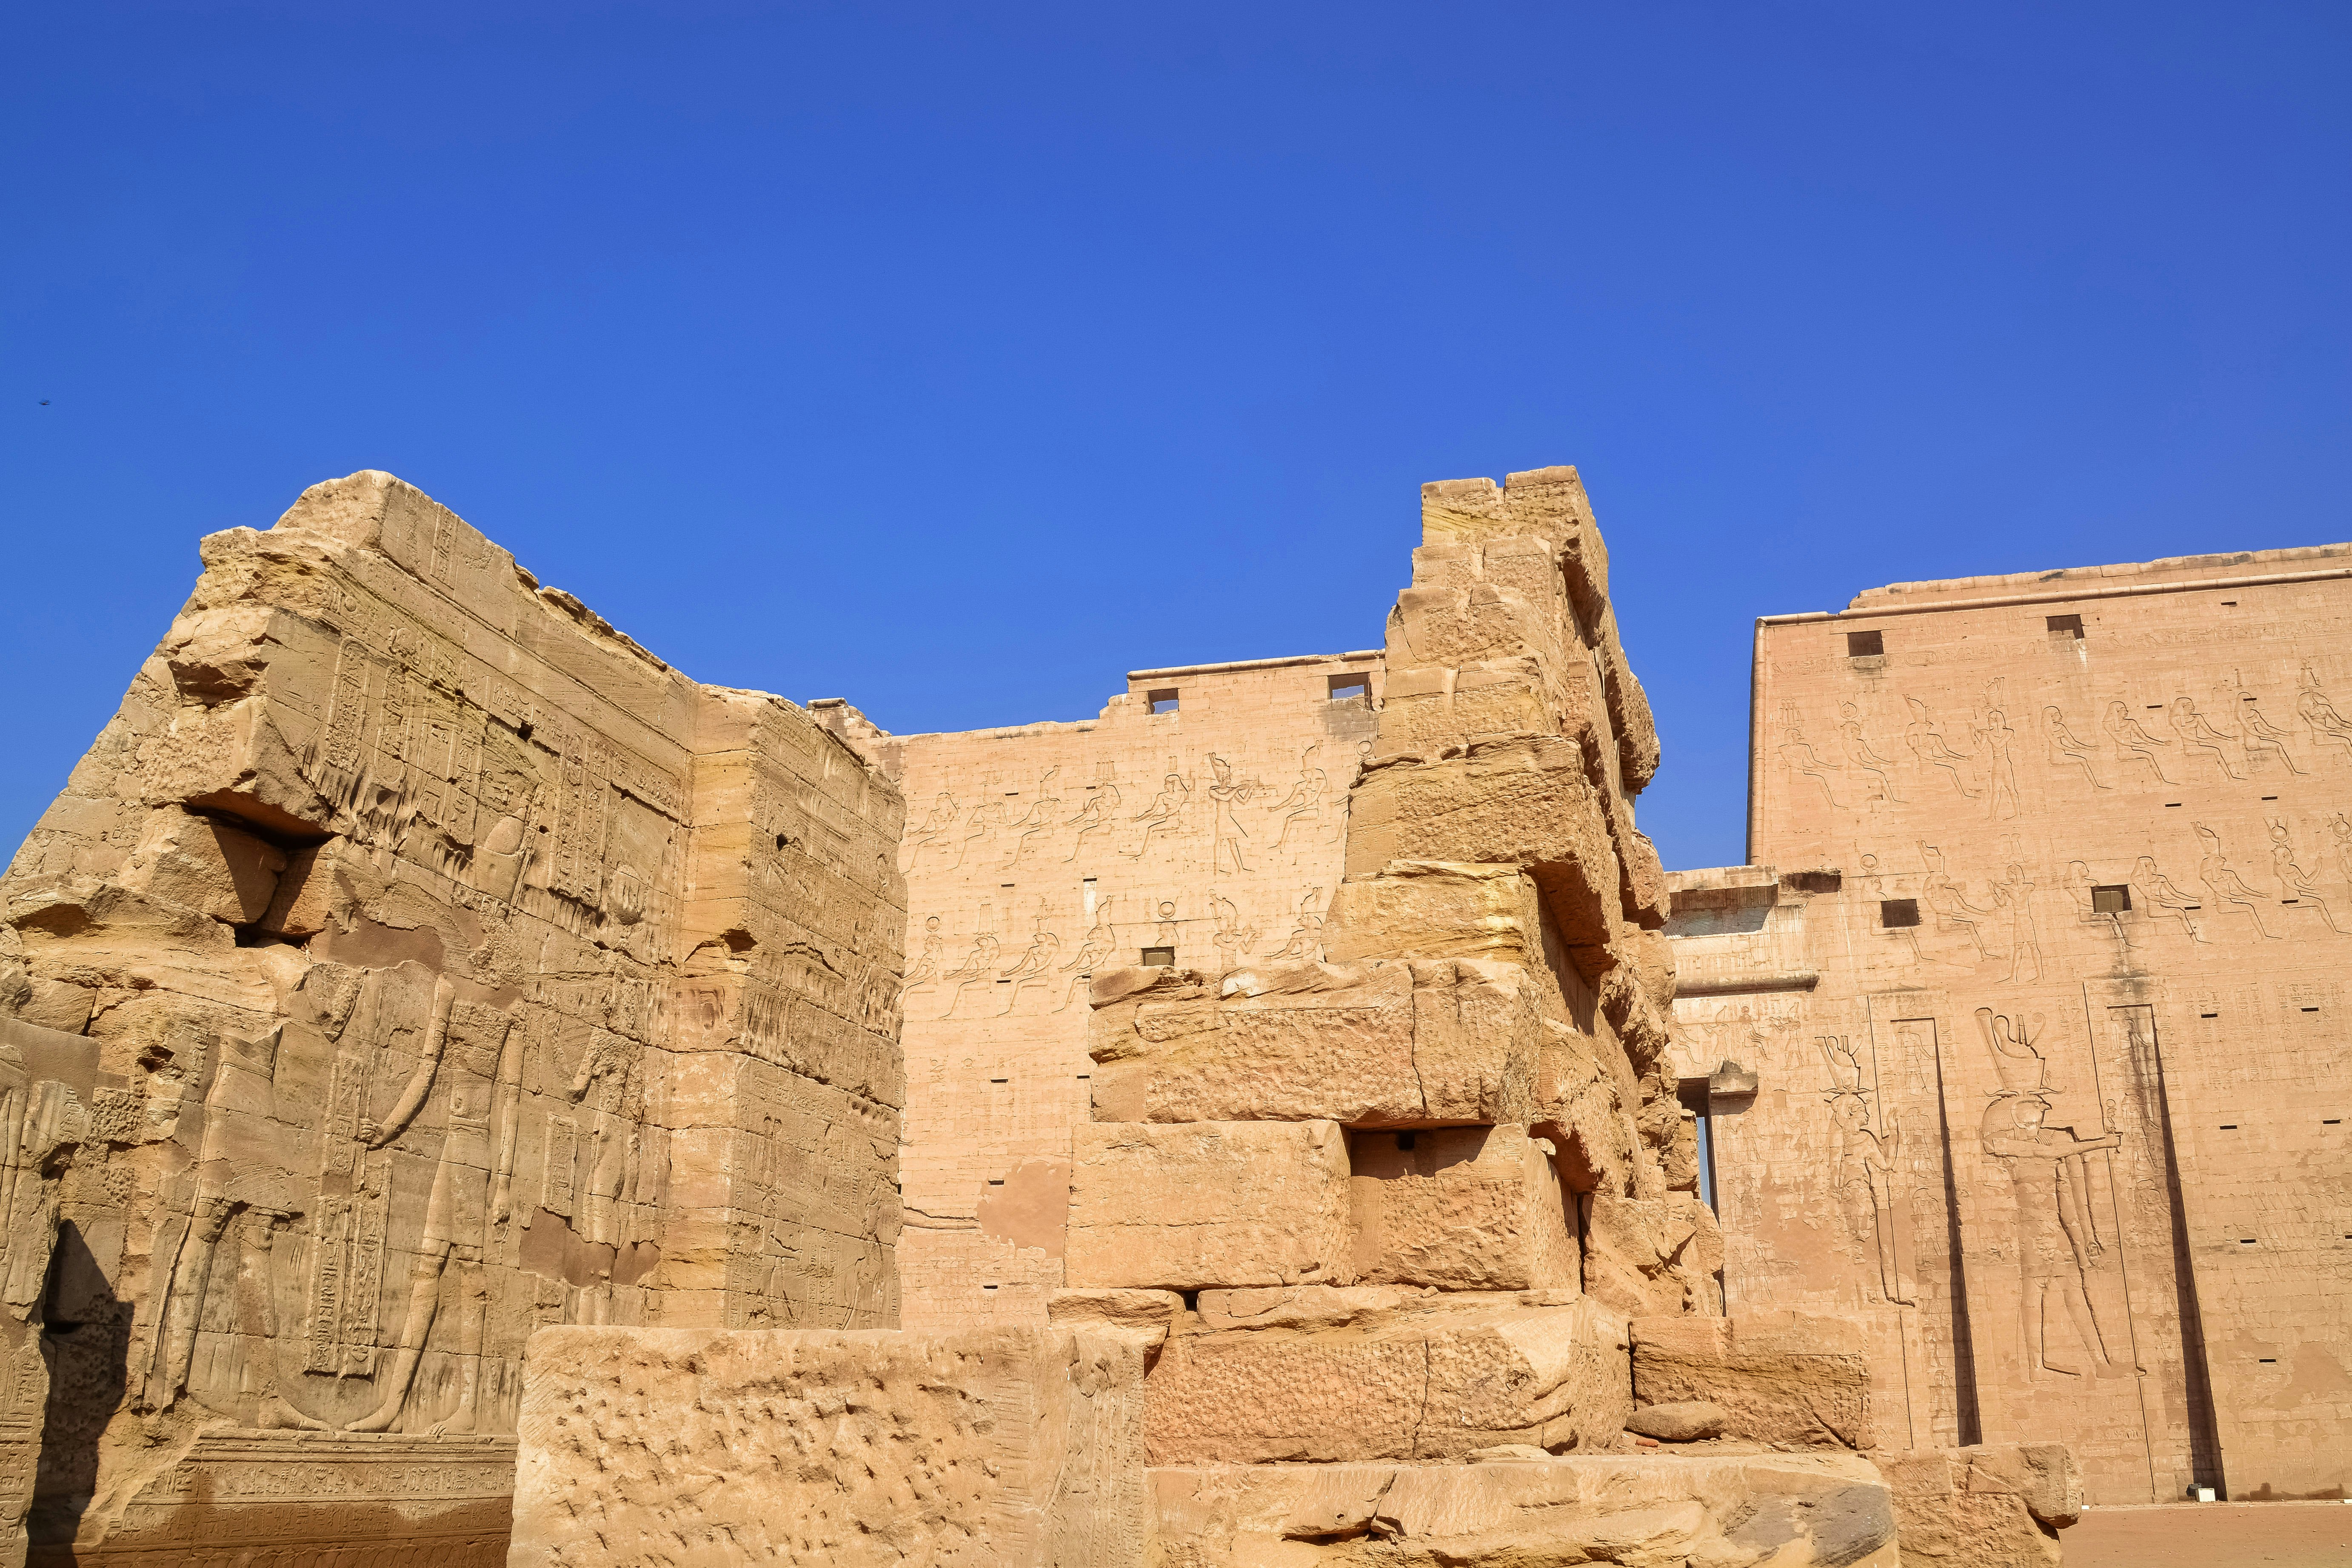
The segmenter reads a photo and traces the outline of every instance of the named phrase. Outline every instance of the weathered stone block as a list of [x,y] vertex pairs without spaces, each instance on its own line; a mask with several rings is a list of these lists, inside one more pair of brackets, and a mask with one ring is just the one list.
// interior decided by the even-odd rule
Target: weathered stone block
[[1226,1285],[1347,1283],[1353,1262],[1345,1134],[1335,1122],[1088,1123],[1075,1129],[1066,1266],[1071,1286],[1184,1289]]
[[1363,1282],[1433,1286],[1454,1290],[1516,1290],[1578,1288],[1580,1260],[1571,1212],[1552,1162],[1553,1145],[1528,1136],[1523,1125],[1430,1129],[1412,1132],[1357,1131],[1350,1135],[1351,1190],[1356,1233],[1355,1278]]
[[1146,1436],[1154,1463],[1303,1461],[1455,1457],[1496,1444],[1524,1442],[1552,1449],[1612,1442],[1631,1409],[1622,1318],[1569,1292],[1440,1294],[1357,1287],[1351,1289],[1203,1291],[1199,1314],[1178,1323],[1146,1384]]
[[1468,1467],[1378,1463],[1154,1467],[1150,1475],[1168,1568],[1315,1568],[1391,1563],[1444,1564],[1455,1568],[1541,1568],[1598,1562],[1652,1568],[1895,1568],[1895,1524],[1885,1487],[1867,1461],[1851,1456],[1635,1457],[1580,1456],[1492,1459]]
[[1784,1311],[1756,1311],[1726,1318],[1657,1316],[1632,1320],[1634,1400],[1642,1405],[1703,1401],[1720,1405],[1728,1415],[1724,1435],[1779,1445],[1868,1449],[1874,1447],[1866,1329],[1855,1320]]
[[268,910],[279,877],[289,864],[284,853],[268,842],[214,819],[169,808],[153,812],[120,877],[122,885],[233,925],[259,921]]
[[1541,915],[1537,887],[1517,864],[1475,864],[1405,859],[1352,872],[1335,892],[1325,934],[1325,948],[1334,963],[1372,958],[1469,958],[1535,965],[1544,962]]
[[1531,1108],[1532,1080],[1541,1029],[1536,984],[1517,965],[1439,962],[1262,966],[1231,971],[1213,984],[1177,970],[1094,1011],[1090,1025],[1094,1118],[1107,1121],[1331,1120],[1359,1126],[1409,1126],[1524,1119]]
[[2083,1479],[2071,1449],[2062,1444],[2005,1444],[1937,1449],[1882,1451],[1874,1456],[1893,1496],[1905,1568],[2055,1568],[2063,1555],[2058,1531],[2078,1521],[2083,1507]]
[[553,1328],[531,1339],[520,1424],[511,1563],[720,1565],[751,1562],[835,1568],[925,1562],[1024,1568],[1078,1563],[1117,1568],[1150,1562],[1153,1525],[1142,1468],[1139,1348],[1118,1335],[1064,1329],[985,1331],[933,1336],[886,1331],[742,1331]]
[[1078,1289],[1055,1290],[1047,1300],[1047,1320],[1056,1327],[1115,1333],[1129,1339],[1146,1353],[1147,1360],[1159,1351],[1177,1318],[1185,1310],[1182,1296],[1174,1291],[1126,1289]]

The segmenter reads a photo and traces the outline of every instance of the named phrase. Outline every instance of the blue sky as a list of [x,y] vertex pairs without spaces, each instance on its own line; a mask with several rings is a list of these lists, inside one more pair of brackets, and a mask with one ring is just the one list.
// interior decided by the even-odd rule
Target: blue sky
[[308,482],[369,466],[400,473],[698,679],[851,700],[901,732],[1091,715],[1130,668],[1374,647],[1415,540],[1421,480],[1577,463],[1608,533],[1623,637],[1659,714],[1667,762],[1640,811],[1670,866],[1740,858],[1752,617],[1829,606],[1882,582],[2342,540],[2352,373],[2352,8],[2319,5],[567,5],[54,6],[18,15],[0,72],[0,520],[10,589],[0,622],[0,839],[29,828],[186,594],[204,531],[269,522]]

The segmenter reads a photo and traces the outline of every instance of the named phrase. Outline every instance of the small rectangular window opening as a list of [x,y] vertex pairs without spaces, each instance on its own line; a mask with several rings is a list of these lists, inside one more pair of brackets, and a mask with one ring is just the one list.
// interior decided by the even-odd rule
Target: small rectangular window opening
[[1139,962],[1142,966],[1172,966],[1175,961],[1174,954],[1175,950],[1171,947],[1149,947],[1142,949]]
[[1403,1131],[1396,1134],[1396,1147],[1401,1151],[1410,1151],[1415,1148],[1415,1133],[1412,1131]]
[[1147,697],[1150,713],[1156,715],[1177,712],[1179,709],[1179,689],[1161,689],[1149,691]]
[[2094,912],[2106,914],[2117,914],[2130,910],[2132,907],[2128,885],[2095,886],[2091,892]]
[[1871,630],[1847,633],[1847,650],[1850,658],[1874,657],[1884,655],[1883,631]]
[[1332,701],[1369,702],[1369,679],[1364,673],[1330,674],[1328,682],[1328,700]]
[[1882,928],[1888,929],[1916,927],[1921,923],[1916,900],[1909,899],[1884,900],[1880,905]]
[[2323,1125],[2337,1125],[2341,1124],[2341,1119],[2323,1119]]
[[2084,635],[2082,618],[2079,613],[2045,616],[2047,632],[2053,640],[2080,640]]
[[2221,1124],[2219,1130],[2231,1131],[2238,1130],[2238,1124]]

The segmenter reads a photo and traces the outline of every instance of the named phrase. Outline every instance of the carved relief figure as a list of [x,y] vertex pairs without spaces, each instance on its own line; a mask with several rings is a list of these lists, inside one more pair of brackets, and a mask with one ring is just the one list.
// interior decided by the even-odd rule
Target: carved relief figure
[[1320,802],[1328,790],[1328,778],[1324,771],[1312,765],[1312,756],[1319,748],[1319,742],[1308,746],[1302,752],[1299,775],[1284,799],[1266,809],[1271,813],[1282,814],[1280,826],[1272,848],[1278,851],[1283,846],[1291,827],[1302,818],[1314,816],[1318,813]]
[[1978,799],[1978,793],[1969,788],[1958,764],[1971,759],[1972,753],[1962,753],[1951,749],[1932,721],[1928,707],[1917,698],[1905,698],[1913,716],[1904,731],[1906,742],[1923,768],[1939,768],[1948,773],[1957,792],[1964,798]]
[[2337,934],[2349,934],[2335,920],[2314,879],[2297,865],[2285,824],[2273,819],[2268,825],[2273,871],[2281,884],[2284,902],[2315,909],[2326,924]]
[[2101,911],[2096,908],[2095,892],[2095,881],[2085,861],[2070,861],[2066,878],[2067,889],[2077,910],[2077,917],[2080,923],[2102,926],[2117,940],[2120,958],[2126,962],[2133,939],[2121,913]]
[[1050,988],[1046,972],[1052,959],[1059,952],[1059,939],[1047,928],[1045,906],[1041,899],[1030,942],[1014,964],[1002,973],[1000,978],[1010,983],[1008,1000],[1001,1012],[1009,1015],[1016,1005],[1023,990],[1033,985]]
[[1778,751],[1798,775],[1813,778],[1822,786],[1827,803],[1833,807],[1838,805],[1826,773],[1838,769],[1840,765],[1819,757],[1801,734],[1797,710],[1794,703],[1783,703],[1782,708],[1782,729],[1785,738]]
[[2301,667],[2296,710],[2316,740],[2343,745],[2348,758],[2352,758],[2352,721],[2348,721],[2335,709],[2319,683],[2312,665],[2306,660]]
[[1245,875],[1250,869],[1244,858],[1244,844],[1249,836],[1238,818],[1238,807],[1250,802],[1262,788],[1256,780],[1237,778],[1227,760],[1212,754],[1213,783],[1207,787],[1214,813],[1214,832],[1213,865],[1217,871]]
[[2241,700],[2242,742],[2250,765],[2274,752],[2292,774],[2309,776],[2295,762],[2285,744],[2287,734],[2270,723],[2261,713],[2257,703],[2250,695]]
[[1066,859],[1066,863],[1076,861],[1085,847],[1085,839],[1087,834],[1099,831],[1108,833],[1114,825],[1114,815],[1120,802],[1120,795],[1115,784],[1104,783],[1090,788],[1086,802],[1078,813],[1062,825],[1077,828],[1070,855]]
[[1163,828],[1174,829],[1192,792],[1193,785],[1171,769],[1164,777],[1162,787],[1144,810],[1129,819],[1144,825],[1141,837],[1134,850],[1123,852],[1139,860],[1149,848],[1154,834]]
[[1237,966],[1240,959],[1260,934],[1255,926],[1241,927],[1236,908],[1229,900],[1213,894],[1211,901],[1214,927],[1212,939],[1220,954],[1220,970],[1230,970]]
[[2003,710],[1994,707],[1987,711],[1984,726],[1977,733],[1989,752],[1990,770],[1989,814],[1993,818],[2016,815],[2021,807],[2015,766],[2011,752],[2014,731],[2007,725]]
[[2217,834],[2200,823],[2192,826],[2200,840],[2200,878],[2216,902],[2243,908],[2263,937],[2274,939],[2281,934],[2269,931],[2261,913],[2263,900],[2229,867]]
[[2164,773],[2157,748],[2169,743],[2147,733],[2121,700],[2108,704],[2102,728],[2115,747],[2119,763],[2128,768],[2135,759],[2147,766],[2158,783],[2168,784],[2172,782]]
[[2053,1297],[2089,1358],[2089,1368],[2099,1377],[2124,1375],[2131,1370],[2111,1357],[2086,1287],[2089,1269],[2105,1250],[2093,1227],[2084,1156],[2120,1147],[2120,1136],[2111,1133],[2083,1139],[2067,1130],[2044,1127],[2049,1103],[2038,1093],[1998,1096],[1988,1108],[1979,1131],[1982,1146],[2008,1170],[2016,1205],[2021,1279],[2019,1322],[2020,1347],[2029,1380],[2040,1382],[2046,1372],[2078,1377],[2086,1370],[2051,1334]]
[[2330,829],[2336,839],[2336,852],[2339,866],[2347,881],[2352,881],[2352,819],[2347,819],[2345,813],[2339,811],[2330,821]]
[[902,1003],[907,995],[919,989],[935,989],[940,975],[944,944],[940,917],[932,916],[926,919],[920,954],[906,972],[898,995]]
[[1847,1040],[1835,1037],[1822,1037],[1816,1042],[1827,1064],[1833,1087],[1828,1098],[1839,1140],[1832,1164],[1832,1183],[1841,1213],[1853,1239],[1875,1252],[1884,1296],[1889,1302],[1906,1306],[1916,1304],[1900,1272],[1895,1220],[1895,1185],[1901,1138],[1893,1116],[1882,1110],[1883,1132],[1871,1127],[1870,1090],[1864,1087],[1864,1072]]
[[2013,983],[2031,983],[2041,978],[2042,963],[2031,900],[2036,884],[2026,879],[2021,865],[2011,864],[2007,881],[1993,885],[1996,904],[2009,913],[2011,924],[2011,970],[2008,979]]
[[911,870],[924,849],[936,847],[944,848],[960,811],[950,792],[941,789],[922,822],[918,826],[911,826],[907,836],[908,849],[902,869]]
[[1960,887],[1948,876],[1944,858],[1938,847],[1922,842],[1919,848],[1927,871],[1922,881],[1922,897],[1945,928],[1958,928],[1974,942],[1981,960],[2000,956],[1986,946],[1980,923],[1992,917],[1994,910],[1976,908],[1968,900]]
[[2187,913],[2202,906],[2179,889],[2158,868],[2151,857],[2142,856],[2136,861],[2130,880],[2136,905],[2160,911],[2179,920],[2185,932],[2193,940],[2200,942],[2205,941]]
[[952,1015],[966,990],[974,985],[992,982],[1001,944],[994,935],[984,931],[975,937],[972,948],[960,965],[941,976],[942,982],[955,982],[948,1006],[939,1016],[943,1019]]
[[2061,709],[2052,704],[2044,707],[2042,713],[2048,759],[2054,770],[2063,771],[2070,765],[2079,767],[2095,789],[2105,790],[2108,788],[2097,776],[2094,764],[2091,746],[2072,734]]
[[1055,1011],[1066,1010],[1088,984],[1095,969],[1110,964],[1115,949],[1114,923],[1108,913],[1110,899],[1106,897],[1096,910],[1095,921],[1070,960],[1059,967],[1059,972],[1071,974],[1064,997]]
[[1841,704],[1842,719],[1839,727],[1847,765],[1874,779],[1879,798],[1900,805],[1900,797],[1894,793],[1889,771],[1893,765],[1890,760],[1876,755],[1869,745],[1857,707],[1850,702]]
[[1268,951],[1265,956],[1270,959],[1306,962],[1319,961],[1321,954],[1321,933],[1326,918],[1316,909],[1321,896],[1320,889],[1310,888],[1302,895],[1294,929],[1281,946]]
[[956,859],[951,868],[960,869],[975,843],[988,836],[992,830],[993,818],[1002,814],[997,803],[982,802],[968,814],[965,831],[959,842]]
[[2196,709],[2191,700],[2184,696],[2176,699],[2168,710],[2169,721],[2187,754],[2205,753],[2231,780],[2242,780],[2242,776],[2230,763],[2221,748],[2221,742],[2231,738],[2217,731]]
[[1055,828],[1060,800],[1050,793],[1051,782],[1059,771],[1058,766],[1045,770],[1040,779],[1037,797],[1022,817],[1006,822],[1006,827],[1016,835],[1013,850],[1004,863],[1004,868],[1010,869],[1017,866],[1033,840]]

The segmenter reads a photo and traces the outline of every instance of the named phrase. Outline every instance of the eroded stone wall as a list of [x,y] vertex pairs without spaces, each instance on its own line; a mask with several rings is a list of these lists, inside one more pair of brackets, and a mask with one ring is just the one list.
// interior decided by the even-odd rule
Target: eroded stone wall
[[895,1029],[905,911],[896,788],[793,703],[688,680],[408,485],[372,471],[312,488],[273,527],[210,535],[193,596],[0,884],[0,1007],[10,1016],[8,1312],[43,1323],[50,1376],[29,1521],[36,1561],[201,1560],[206,1552],[268,1545],[283,1562],[360,1563],[430,1545],[436,1562],[501,1561],[524,1339],[542,1324],[872,1328],[895,1324],[900,1065]]
[[1779,617],[1759,626],[1749,866],[1675,875],[1682,1077],[1715,1079],[1710,1117],[1731,1305],[1852,1312],[1872,1325],[1884,1441],[1893,1446],[2066,1442],[2080,1455],[2092,1502],[2175,1500],[2197,1484],[2239,1498],[2343,1495],[2352,1458],[2352,1227],[2342,1223],[2352,1191],[2352,1044],[2343,976],[2352,938],[2352,551],[2336,546],[1874,589],[1836,616]]

